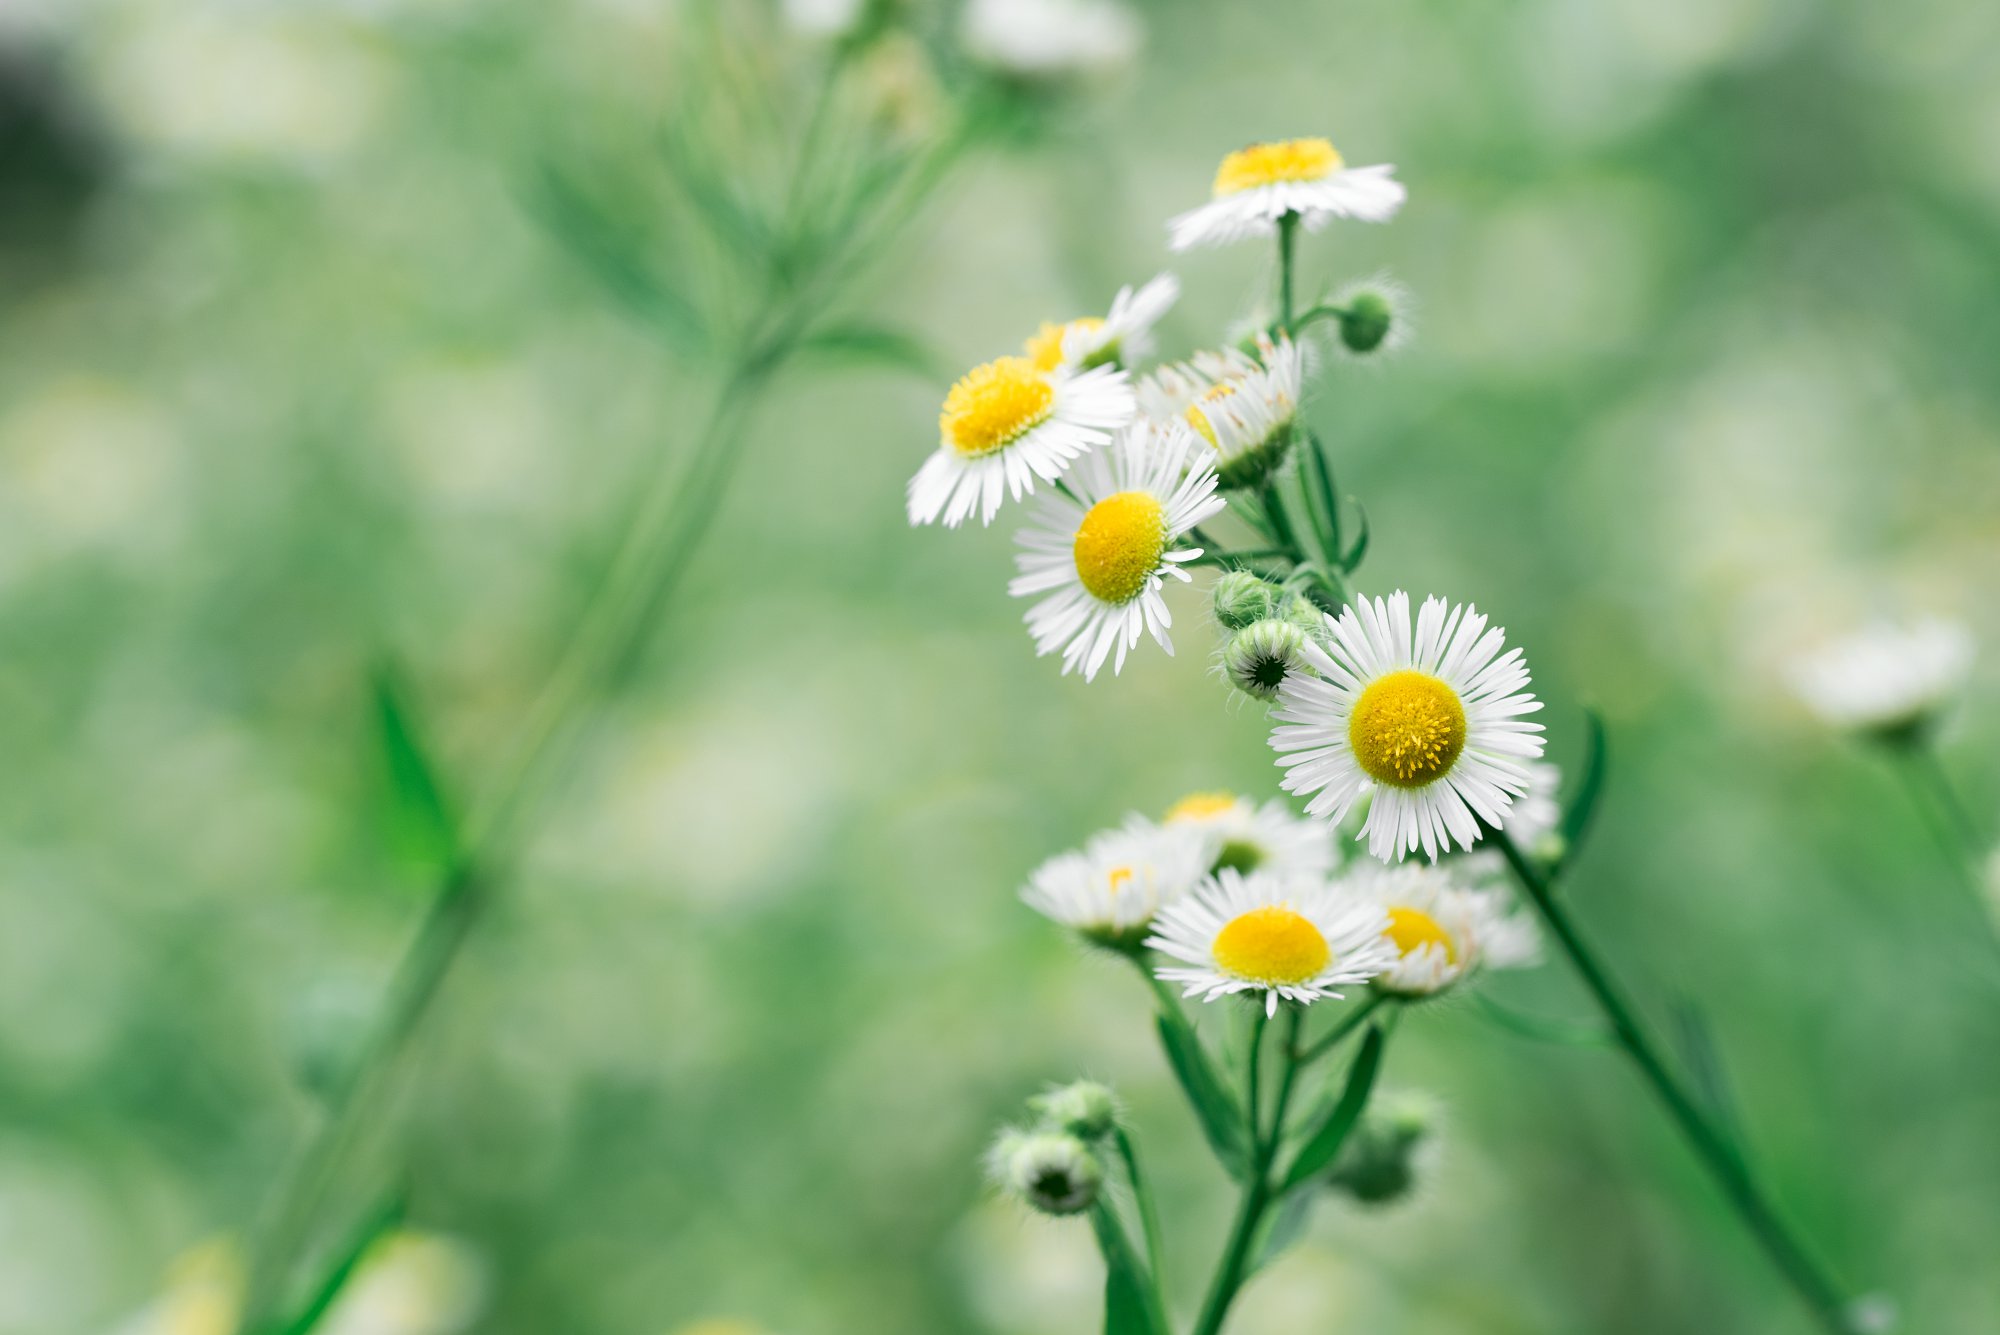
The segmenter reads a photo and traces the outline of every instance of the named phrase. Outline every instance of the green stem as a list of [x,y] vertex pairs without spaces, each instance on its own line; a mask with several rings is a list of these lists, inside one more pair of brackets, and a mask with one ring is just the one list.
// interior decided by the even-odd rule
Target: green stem
[[1292,334],[1294,325],[1294,284],[1296,239],[1300,218],[1296,212],[1287,212],[1279,218],[1278,229],[1279,251],[1279,301],[1280,323],[1289,338]]
[[1113,1128],[1113,1137],[1132,1187],[1141,1225],[1155,1306],[1163,1315],[1165,1311],[1164,1282],[1164,1237],[1155,1201],[1143,1178],[1135,1146],[1126,1130],[1121,1125]]
[[1987,850],[1977,822],[1960,796],[1930,739],[1920,738],[1896,749],[1903,763],[1899,766],[1919,803],[1935,814],[1934,830],[1948,855],[1975,869]]
[[[1303,1007],[1286,1004],[1286,1032],[1279,1052],[1285,1062],[1273,1106],[1269,1136],[1261,1134],[1254,1093],[1248,1107],[1245,1127],[1253,1143],[1253,1164],[1217,1269],[1192,1335],[1218,1335],[1249,1268],[1250,1252],[1265,1212],[1275,1198],[1271,1168],[1285,1131],[1284,1122],[1299,1065],[1294,1057]],[[1250,1089],[1256,1089],[1258,1052],[1262,1045],[1265,1012],[1259,1007],[1247,1064]]]
[[1835,1335],[1854,1335],[1845,1304],[1837,1288],[1795,1238],[1750,1175],[1735,1145],[1716,1127],[1663,1061],[1657,1046],[1594,949],[1588,945],[1544,875],[1501,830],[1488,833],[1605,1016],[1614,1037],[1769,1258],[1825,1331]]
[[1351,1009],[1326,1033],[1302,1050],[1294,1049],[1296,1063],[1301,1067],[1310,1065],[1329,1052],[1362,1025],[1386,1000],[1382,993],[1371,990],[1366,999]]

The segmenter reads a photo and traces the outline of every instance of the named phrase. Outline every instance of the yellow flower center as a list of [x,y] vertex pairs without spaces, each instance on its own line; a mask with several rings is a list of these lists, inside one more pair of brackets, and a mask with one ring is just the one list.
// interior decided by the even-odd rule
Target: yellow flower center
[[1210,387],[1196,404],[1191,405],[1186,411],[1185,416],[1190,425],[1214,448],[1221,449],[1216,430],[1201,406],[1202,403],[1211,403],[1235,394],[1237,390],[1233,384],[1219,383]]
[[1341,169],[1344,161],[1329,141],[1323,138],[1305,138],[1256,144],[1231,153],[1224,158],[1214,180],[1213,195],[1220,198],[1254,188],[1282,182],[1305,182],[1322,180]]
[[1120,866],[1111,869],[1107,874],[1108,894],[1114,898],[1129,886],[1135,875],[1134,869],[1128,866]]
[[1385,675],[1367,685],[1354,706],[1348,725],[1349,740],[1360,768],[1377,782],[1400,788],[1422,788],[1449,771],[1463,750],[1468,730],[1463,706],[1454,690],[1438,678],[1416,670],[1402,669]]
[[1411,908],[1395,907],[1388,910],[1390,923],[1387,934],[1401,955],[1407,955],[1424,946],[1434,944],[1441,948],[1447,962],[1455,964],[1457,960],[1457,951],[1452,939],[1431,915],[1421,910]]
[[1047,419],[1053,408],[1054,388],[1026,357],[1003,357],[975,368],[959,380],[948,393],[940,417],[941,440],[963,456],[978,457],[1001,450]]
[[1165,511],[1157,499],[1145,491],[1128,491],[1112,495],[1095,504],[1085,516],[1074,538],[1073,555],[1080,582],[1091,595],[1106,603],[1121,604],[1140,594],[1157,568],[1166,545]]
[[1025,353],[1035,369],[1045,373],[1057,369],[1063,362],[1065,337],[1073,330],[1082,333],[1095,332],[1103,327],[1103,319],[1086,317],[1060,324],[1044,322],[1036,334],[1027,339],[1024,346]]
[[1232,792],[1218,790],[1191,794],[1174,803],[1165,814],[1165,822],[1171,823],[1206,820],[1229,812],[1238,800]]
[[1309,919],[1291,909],[1277,906],[1262,906],[1243,913],[1226,924],[1215,938],[1211,953],[1220,970],[1237,978],[1273,985],[1294,985],[1308,981],[1326,968],[1332,954],[1322,933]]

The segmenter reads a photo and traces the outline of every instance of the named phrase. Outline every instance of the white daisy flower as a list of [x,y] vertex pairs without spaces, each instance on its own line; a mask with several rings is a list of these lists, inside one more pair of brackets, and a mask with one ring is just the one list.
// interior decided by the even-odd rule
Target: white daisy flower
[[1138,398],[1140,413],[1157,421],[1184,420],[1214,449],[1216,470],[1225,489],[1259,485],[1284,458],[1299,409],[1303,374],[1301,349],[1288,339],[1259,336],[1257,357],[1235,349],[1197,352],[1189,361],[1158,367],[1139,383]]
[[1931,722],[1957,696],[1969,674],[1974,654],[1973,638],[1964,624],[1928,617],[1905,627],[1883,623],[1826,644],[1792,664],[1791,685],[1802,700],[1824,723],[1839,728],[1895,736],[1910,733]]
[[1392,177],[1393,165],[1349,168],[1330,142],[1320,137],[1254,144],[1226,155],[1217,171],[1210,202],[1169,220],[1170,248],[1177,251],[1275,234],[1280,217],[1297,213],[1307,230],[1320,230],[1331,218],[1347,217],[1384,223],[1398,211],[1406,196],[1405,188]]
[[1160,827],[1135,816],[1122,828],[1094,836],[1081,851],[1066,852],[1044,862],[1032,874],[1020,897],[1032,908],[1095,944],[1129,952],[1143,940],[1160,908],[1181,899],[1207,874],[1212,858],[1206,841],[1195,830]]
[[1140,422],[1128,429],[1109,449],[1092,454],[1068,475],[1065,491],[1044,496],[1034,522],[1017,535],[1019,575],[1008,585],[1013,597],[1047,594],[1024,617],[1040,654],[1064,650],[1064,674],[1079,668],[1090,681],[1115,647],[1114,674],[1146,631],[1171,655],[1170,615],[1160,592],[1165,578],[1191,579],[1181,564],[1200,556],[1201,548],[1175,549],[1174,541],[1225,507],[1201,443],[1187,429]]
[[1013,78],[1034,81],[1072,79],[1110,72],[1131,64],[1142,42],[1145,30],[1133,11],[1114,0],[969,0],[963,15],[961,35],[965,49],[975,62]]
[[1189,966],[1164,965],[1155,971],[1161,980],[1183,985],[1185,997],[1201,994],[1206,1001],[1248,990],[1264,992],[1266,1015],[1274,1015],[1280,999],[1306,1004],[1327,997],[1340,998],[1339,986],[1367,981],[1395,962],[1395,954],[1386,937],[1387,915],[1378,905],[1337,899],[1322,882],[1257,873],[1246,876],[1226,867],[1180,902],[1162,909],[1148,946]]
[[1119,289],[1105,318],[1086,317],[1062,323],[1045,323],[1025,344],[1025,353],[1040,371],[1082,370],[1109,363],[1130,367],[1150,355],[1154,346],[1151,330],[1179,298],[1179,281],[1172,273],[1162,273],[1137,290],[1129,286]]
[[1435,597],[1425,600],[1412,631],[1408,595],[1399,590],[1386,599],[1359,598],[1328,624],[1326,647],[1308,642],[1301,653],[1321,679],[1292,675],[1282,685],[1271,744],[1279,753],[1286,791],[1313,795],[1306,812],[1337,822],[1364,796],[1371,798],[1361,831],[1374,857],[1399,859],[1421,846],[1433,860],[1453,843],[1468,849],[1481,837],[1480,821],[1504,827],[1513,799],[1529,788],[1525,762],[1543,754],[1542,726],[1521,719],[1542,706],[1526,689],[1530,679],[1519,648],[1500,653],[1505,633],[1469,606],[1453,607]]
[[1003,357],[974,368],[951,388],[940,415],[940,445],[908,484],[908,514],[913,525],[942,521],[954,528],[977,510],[989,525],[1006,494],[1018,499],[1035,491],[1038,480],[1053,483],[1074,459],[1104,442],[1136,416],[1136,402],[1124,371],[1111,365],[1080,372],[1041,372],[1024,357]]
[[1260,805],[1228,791],[1194,792],[1174,804],[1164,816],[1167,829],[1189,831],[1200,837],[1206,857],[1205,870],[1233,869],[1242,873],[1261,871],[1285,877],[1322,877],[1332,870],[1337,858],[1331,830],[1322,822],[1298,817],[1278,798]]
[[1372,983],[1379,990],[1402,997],[1431,996],[1443,991],[1477,969],[1518,967],[1533,962],[1539,954],[1538,937],[1532,921],[1508,911],[1509,900],[1497,891],[1465,888],[1443,866],[1411,863],[1391,866],[1360,864],[1333,886],[1335,892],[1382,908],[1388,917],[1387,937],[1398,957]]

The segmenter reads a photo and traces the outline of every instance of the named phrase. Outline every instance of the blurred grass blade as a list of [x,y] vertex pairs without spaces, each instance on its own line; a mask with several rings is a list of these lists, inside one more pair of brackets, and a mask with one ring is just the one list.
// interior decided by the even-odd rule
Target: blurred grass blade
[[936,381],[944,379],[938,358],[914,335],[891,328],[862,324],[833,325],[808,335],[799,345],[799,354],[823,361],[889,367],[907,370],[928,380]]
[[1516,1035],[1538,1041],[1574,1047],[1605,1047],[1615,1042],[1614,1035],[1601,1024],[1546,1018],[1515,1010],[1494,999],[1481,990],[1472,995],[1480,1015],[1498,1027]]
[[1592,823],[1602,792],[1608,760],[1608,747],[1606,731],[1600,716],[1595,710],[1586,710],[1587,739],[1585,759],[1574,791],[1564,811],[1561,828],[1564,844],[1563,860],[1567,861],[1581,845]]
[[1241,1181],[1245,1171],[1241,1107],[1221,1079],[1193,1027],[1183,1013],[1162,1011],[1156,1018],[1156,1025],[1168,1062],[1195,1111],[1212,1149],[1231,1176]]
[[1739,1161],[1743,1159],[1742,1130],[1727,1072],[1706,1016],[1691,999],[1683,997],[1676,1000],[1671,1011],[1675,1041],[1697,1094],[1713,1118],[1725,1131]]
[[385,665],[374,672],[372,682],[378,737],[388,779],[390,804],[387,819],[390,843],[401,858],[422,868],[440,871],[457,865],[462,850],[457,823],[438,774],[428,754],[399,675]]
[[1284,1179],[1281,1191],[1289,1191],[1330,1164],[1336,1156],[1364,1110],[1379,1069],[1386,1040],[1381,1025],[1371,1025],[1349,1074],[1343,1094],[1330,1115],[1299,1151]]
[[706,340],[703,324],[693,306],[673,290],[640,258],[644,244],[564,175],[560,169],[544,163],[531,195],[532,210],[550,233],[613,299],[683,352],[699,352]]
[[1343,572],[1352,573],[1360,565],[1369,547],[1371,530],[1366,510],[1359,501],[1349,498],[1355,513],[1357,531],[1355,539],[1341,558]]
[[1152,1286],[1108,1198],[1102,1195],[1092,1209],[1092,1223],[1106,1267],[1103,1335],[1168,1335],[1161,1315],[1155,1309]]
[[1317,1198],[1317,1192],[1303,1191],[1287,1196],[1280,1207],[1269,1215],[1264,1240],[1250,1269],[1253,1274],[1271,1263],[1303,1236]]
[[333,1256],[327,1269],[308,1294],[297,1312],[287,1319],[266,1327],[270,1335],[308,1335],[330,1311],[372,1247],[402,1220],[405,1210],[404,1194],[399,1190],[390,1193],[367,1215]]

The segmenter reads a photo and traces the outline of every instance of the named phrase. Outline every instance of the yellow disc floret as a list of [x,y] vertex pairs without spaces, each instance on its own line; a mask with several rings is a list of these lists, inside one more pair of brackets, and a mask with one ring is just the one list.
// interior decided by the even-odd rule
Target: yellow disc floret
[[1422,788],[1449,771],[1463,750],[1468,730],[1463,706],[1456,692],[1442,680],[1421,671],[1403,668],[1376,679],[1363,690],[1353,709],[1348,726],[1349,741],[1360,768],[1377,782],[1400,788]]
[[1451,937],[1429,913],[1418,909],[1402,907],[1393,907],[1388,910],[1389,922],[1387,934],[1401,955],[1408,955],[1426,945],[1440,946],[1447,963],[1456,964],[1457,950]]
[[1224,814],[1233,809],[1238,799],[1231,791],[1214,791],[1191,793],[1169,807],[1164,818],[1167,823],[1172,823],[1207,820]]
[[1264,905],[1237,916],[1219,931],[1211,949],[1215,963],[1223,972],[1237,978],[1272,985],[1304,984],[1322,972],[1331,960],[1331,951],[1322,933],[1308,918],[1289,908]]
[[1308,182],[1322,180],[1341,169],[1344,161],[1330,142],[1323,138],[1304,138],[1255,144],[1231,153],[1223,159],[1214,180],[1213,195],[1220,198],[1254,188],[1283,182]]
[[1054,388],[1026,357],[1003,357],[975,368],[959,380],[948,393],[940,418],[941,441],[964,457],[978,457],[1001,450],[1047,419],[1053,408]]
[[1165,510],[1157,499],[1145,491],[1126,491],[1109,496],[1095,504],[1085,516],[1074,538],[1073,557],[1080,582],[1091,595],[1106,603],[1123,604],[1140,594],[1159,566],[1167,539]]
[[1213,385],[1202,395],[1200,401],[1186,409],[1185,416],[1190,425],[1214,448],[1221,449],[1217,431],[1202,407],[1201,403],[1212,403],[1233,395],[1238,392],[1234,385],[1225,382]]
[[1085,317],[1065,323],[1043,323],[1036,334],[1025,341],[1024,351],[1036,370],[1046,373],[1055,370],[1064,363],[1066,337],[1073,331],[1081,335],[1088,335],[1102,329],[1104,320],[1093,317]]

